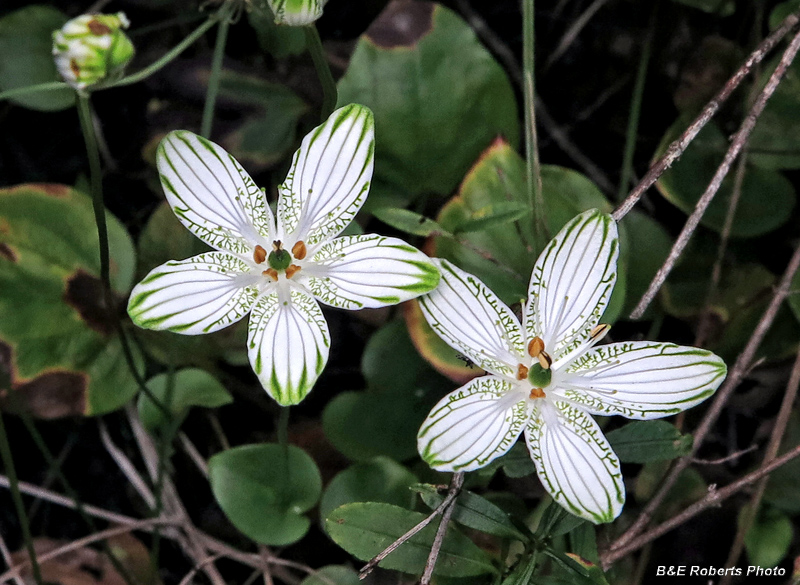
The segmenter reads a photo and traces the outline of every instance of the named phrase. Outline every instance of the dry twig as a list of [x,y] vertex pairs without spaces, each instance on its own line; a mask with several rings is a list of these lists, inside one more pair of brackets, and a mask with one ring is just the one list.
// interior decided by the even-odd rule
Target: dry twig
[[449,490],[448,497],[453,494],[450,504],[444,511],[428,558],[426,563],[424,572],[419,585],[429,585],[431,581],[441,547],[451,518],[455,508],[455,502],[461,490],[464,480],[464,473],[456,473],[453,476]]

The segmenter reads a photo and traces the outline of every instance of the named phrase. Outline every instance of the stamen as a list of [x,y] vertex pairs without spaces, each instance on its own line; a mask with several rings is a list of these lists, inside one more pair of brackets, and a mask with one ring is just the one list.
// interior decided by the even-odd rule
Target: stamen
[[303,241],[299,241],[294,244],[291,251],[295,259],[301,260],[305,258],[307,253],[307,249],[305,244]]
[[531,357],[537,358],[543,351],[545,346],[543,341],[540,337],[536,337],[530,341],[528,345],[528,352]]
[[610,329],[610,325],[606,324],[600,324],[595,326],[590,333],[590,337],[592,341],[598,341],[606,335]]
[[534,399],[545,398],[546,396],[545,392],[540,388],[535,387],[531,389],[529,397],[530,399]]
[[522,380],[528,377],[528,368],[522,364],[518,364],[517,376],[517,380]]
[[546,352],[542,351],[537,356],[540,366],[546,370],[550,368],[552,364],[552,358]]
[[264,262],[267,257],[267,253],[265,249],[260,245],[256,245],[253,253],[253,257],[256,264],[260,264]]
[[292,264],[286,268],[285,273],[287,278],[290,279],[295,274],[302,269],[301,268],[301,267],[294,264]]
[[263,270],[262,275],[269,277],[274,281],[277,282],[278,280],[278,273],[275,269],[269,268],[271,269]]

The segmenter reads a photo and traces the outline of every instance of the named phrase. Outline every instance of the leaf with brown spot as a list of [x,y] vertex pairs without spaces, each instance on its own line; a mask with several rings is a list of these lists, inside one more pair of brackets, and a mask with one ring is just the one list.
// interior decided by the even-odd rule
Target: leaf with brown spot
[[393,0],[370,26],[366,32],[366,37],[379,47],[386,48],[409,47],[414,45],[424,36],[429,33],[433,26],[433,14],[435,6],[434,2],[406,0]]

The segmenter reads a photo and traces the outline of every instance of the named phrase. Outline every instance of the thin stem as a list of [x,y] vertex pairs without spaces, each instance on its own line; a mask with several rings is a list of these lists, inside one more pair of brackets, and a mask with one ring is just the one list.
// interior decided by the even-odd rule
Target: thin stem
[[212,128],[215,106],[216,101],[219,89],[222,66],[230,23],[230,18],[222,18],[219,24],[207,89],[201,124],[201,135],[206,138],[210,138]]
[[172,49],[156,61],[147,67],[133,74],[111,83],[97,88],[98,90],[124,86],[139,82],[154,74],[167,65],[197,40],[223,17],[223,10],[227,11],[228,3],[225,3],[219,11],[209,16],[207,20],[191,33]]
[[9,443],[3,416],[0,412],[0,456],[3,460],[3,464],[7,472],[12,498],[18,517],[24,542],[30,558],[33,576],[37,585],[43,585],[42,576],[34,547],[28,519],[21,496],[20,488]]
[[534,222],[534,241],[537,252],[542,249],[549,238],[546,224],[544,202],[542,190],[541,170],[538,151],[538,142],[536,130],[535,90],[535,19],[534,0],[523,0],[523,69],[525,109],[525,135],[527,182],[528,196]]
[[781,305],[791,291],[791,282],[800,265],[800,245],[798,245],[767,308],[764,312],[751,337],[744,349],[739,355],[725,382],[716,393],[714,399],[694,435],[695,438],[691,452],[677,461],[661,484],[658,491],[648,503],[635,521],[611,546],[607,558],[618,558],[616,551],[627,547],[647,525],[677,480],[682,471],[691,464],[698,450],[733,392],[749,371],[754,361],[756,352],[773,322]]
[[288,430],[290,414],[290,407],[286,406],[280,408],[276,434],[277,434],[278,443],[284,446],[288,446]]
[[89,95],[78,92],[78,111],[89,163],[91,192],[93,208],[97,227],[100,259],[100,273],[103,286],[103,293],[106,310],[113,312],[113,302],[111,298],[111,291],[109,265],[109,251],[108,234],[102,188],[102,174],[100,157],[94,125]]
[[[775,424],[762,463],[763,467],[775,459],[780,448],[781,442],[788,425],[792,410],[800,385],[800,351],[798,351]],[[725,566],[730,567],[735,566],[744,547],[745,537],[756,517],[768,482],[768,476],[760,480],[747,508],[743,519],[739,523],[737,533]],[[729,580],[723,577],[720,585],[726,585]]]
[[763,111],[768,101],[780,83],[800,48],[800,34],[796,34],[789,45],[776,68],[734,137],[722,161],[705,191],[698,201],[695,208],[673,246],[666,260],[653,279],[649,287],[629,317],[634,320],[641,317],[661,287],[688,243],[706,210],[721,186],[723,180],[728,173],[734,161],[745,145],[760,115]]
[[57,90],[70,88],[71,86],[64,82],[56,81],[43,83],[10,89],[4,92],[0,92],[0,101],[9,99],[32,93]]
[[718,506],[721,502],[742,489],[766,476],[776,469],[786,464],[800,456],[800,445],[766,465],[721,489],[710,489],[707,495],[687,508],[681,513],[659,525],[655,528],[638,536],[634,542],[608,553],[602,560],[604,570],[616,561],[636,550],[687,521],[708,508],[714,506]]
[[455,503],[463,485],[464,479],[464,473],[455,473],[452,477],[448,495],[453,494],[449,505],[444,511],[441,518],[429,556],[426,563],[423,575],[420,581],[420,585],[429,585],[431,581],[433,574],[449,523],[455,508]]
[[336,84],[333,78],[316,26],[313,23],[304,27],[306,42],[307,47],[312,58],[323,92],[323,99],[321,111],[321,120],[324,122],[335,109],[338,98]]
[[423,529],[438,516],[448,509],[460,492],[460,486],[463,485],[464,473],[455,473],[452,479],[450,488],[447,495],[437,508],[432,511],[430,515],[423,520],[400,537],[372,559],[359,571],[358,578],[361,580],[365,579],[378,565],[385,558]]
[[788,16],[778,28],[771,34],[753,51],[745,62],[706,106],[679,138],[670,144],[666,151],[651,167],[635,188],[630,193],[623,203],[613,212],[612,217],[618,221],[631,210],[642,196],[655,182],[681,155],[691,142],[741,83],[755,65],[761,62],[765,57],[800,21],[800,11]]
[[655,26],[659,3],[655,2],[651,16],[648,31],[644,41],[638,67],[633,93],[626,135],[625,147],[620,175],[620,180],[617,195],[618,200],[623,200],[627,191],[633,172],[633,160],[636,148],[637,139],[643,96],[656,26]]

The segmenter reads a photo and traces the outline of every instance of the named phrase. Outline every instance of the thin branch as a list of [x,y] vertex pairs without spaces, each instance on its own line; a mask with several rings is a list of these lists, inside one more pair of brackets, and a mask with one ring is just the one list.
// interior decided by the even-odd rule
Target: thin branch
[[753,444],[746,448],[747,449],[740,450],[723,457],[715,459],[705,459],[693,458],[691,463],[702,465],[720,465],[729,462],[738,458],[757,449],[759,445]]
[[727,81],[725,85],[707,105],[677,140],[670,144],[665,153],[651,167],[639,183],[630,193],[626,199],[613,213],[614,219],[618,221],[630,211],[642,196],[669,167],[677,160],[700,131],[717,112],[722,105],[742,82],[756,64],[760,63],[766,56],[800,21],[800,11],[788,16],[779,27],[762,42],[758,46],[734,75]]
[[[456,498],[460,490],[460,485],[463,485],[463,473],[457,473],[453,476],[450,489],[447,495],[437,508],[433,510],[429,516],[413,527],[367,563],[359,572],[359,580],[363,580],[376,568],[381,561],[423,529],[438,516],[448,509],[452,501]],[[459,487],[459,491],[452,489],[458,483]]]
[[444,511],[428,558],[426,563],[424,572],[419,585],[429,585],[432,579],[433,573],[449,523],[455,508],[455,501],[460,492],[464,482],[464,473],[455,473],[452,478],[450,487],[448,493],[448,497],[453,494],[450,505]]
[[783,54],[779,63],[742,124],[708,186],[698,201],[695,208],[675,242],[668,256],[630,316],[634,320],[641,317],[658,292],[682,253],[729,171],[733,162],[744,147],[755,125],[767,102],[779,85],[800,48],[800,33],[797,33]]
[[[3,538],[2,534],[0,534],[0,552],[6,564],[9,568],[12,567],[12,559],[11,554]],[[22,578],[18,574],[10,577],[15,581],[16,585],[26,585]]]
[[625,547],[644,529],[675,483],[681,472],[692,463],[693,459],[732,393],[749,371],[759,347],[776,316],[781,304],[790,293],[792,278],[800,266],[800,245],[798,245],[770,302],[743,351],[738,357],[725,382],[716,393],[713,401],[694,435],[695,439],[691,453],[676,461],[669,473],[662,482],[659,490],[647,504],[637,519],[610,547],[611,552],[607,556],[613,555],[617,559],[616,551]]
[[[70,552],[84,547],[90,544],[110,538],[117,535],[131,532],[137,530],[152,529],[155,525],[164,524],[173,524],[174,520],[167,518],[149,518],[151,519],[140,520],[133,523],[107,529],[70,542],[46,553],[38,556],[39,563],[43,564],[48,561]],[[20,571],[28,567],[30,563],[26,561],[12,567],[0,575],[0,583],[3,583],[10,579],[15,578],[20,576]]]
[[719,505],[722,501],[748,486],[763,478],[776,469],[786,464],[800,456],[800,445],[766,465],[721,489],[716,489],[711,486],[707,495],[702,499],[696,502],[674,517],[664,522],[653,529],[637,536],[635,541],[612,551],[603,556],[601,560],[604,570],[616,561],[633,552],[692,518],[708,508]]
[[112,458],[133,487],[151,510],[155,508],[156,501],[155,496],[130,460],[116,445],[112,440],[108,432],[107,426],[102,419],[98,419],[98,427],[102,443],[108,453]]
[[546,61],[544,69],[548,69],[562,56],[595,14],[609,1],[607,0],[596,0],[576,19],[575,19],[560,40],[556,48]]
[[[800,385],[800,350],[798,350],[777,418],[762,463],[763,467],[775,459],[778,453],[782,439],[788,426],[790,416]],[[745,516],[739,523],[736,536],[726,563],[726,567],[734,566],[738,560],[744,547],[745,537],[757,515],[768,481],[768,477],[764,477],[759,483],[746,509]],[[723,577],[720,585],[725,585],[729,580]]]
[[181,581],[179,585],[188,585],[198,572],[203,569],[207,565],[213,563],[223,556],[219,554],[217,554],[212,556],[208,557],[193,567],[184,577]]
[[179,432],[178,437],[181,445],[186,453],[204,477],[207,479],[209,475],[208,465],[206,461],[188,437],[184,432]]

